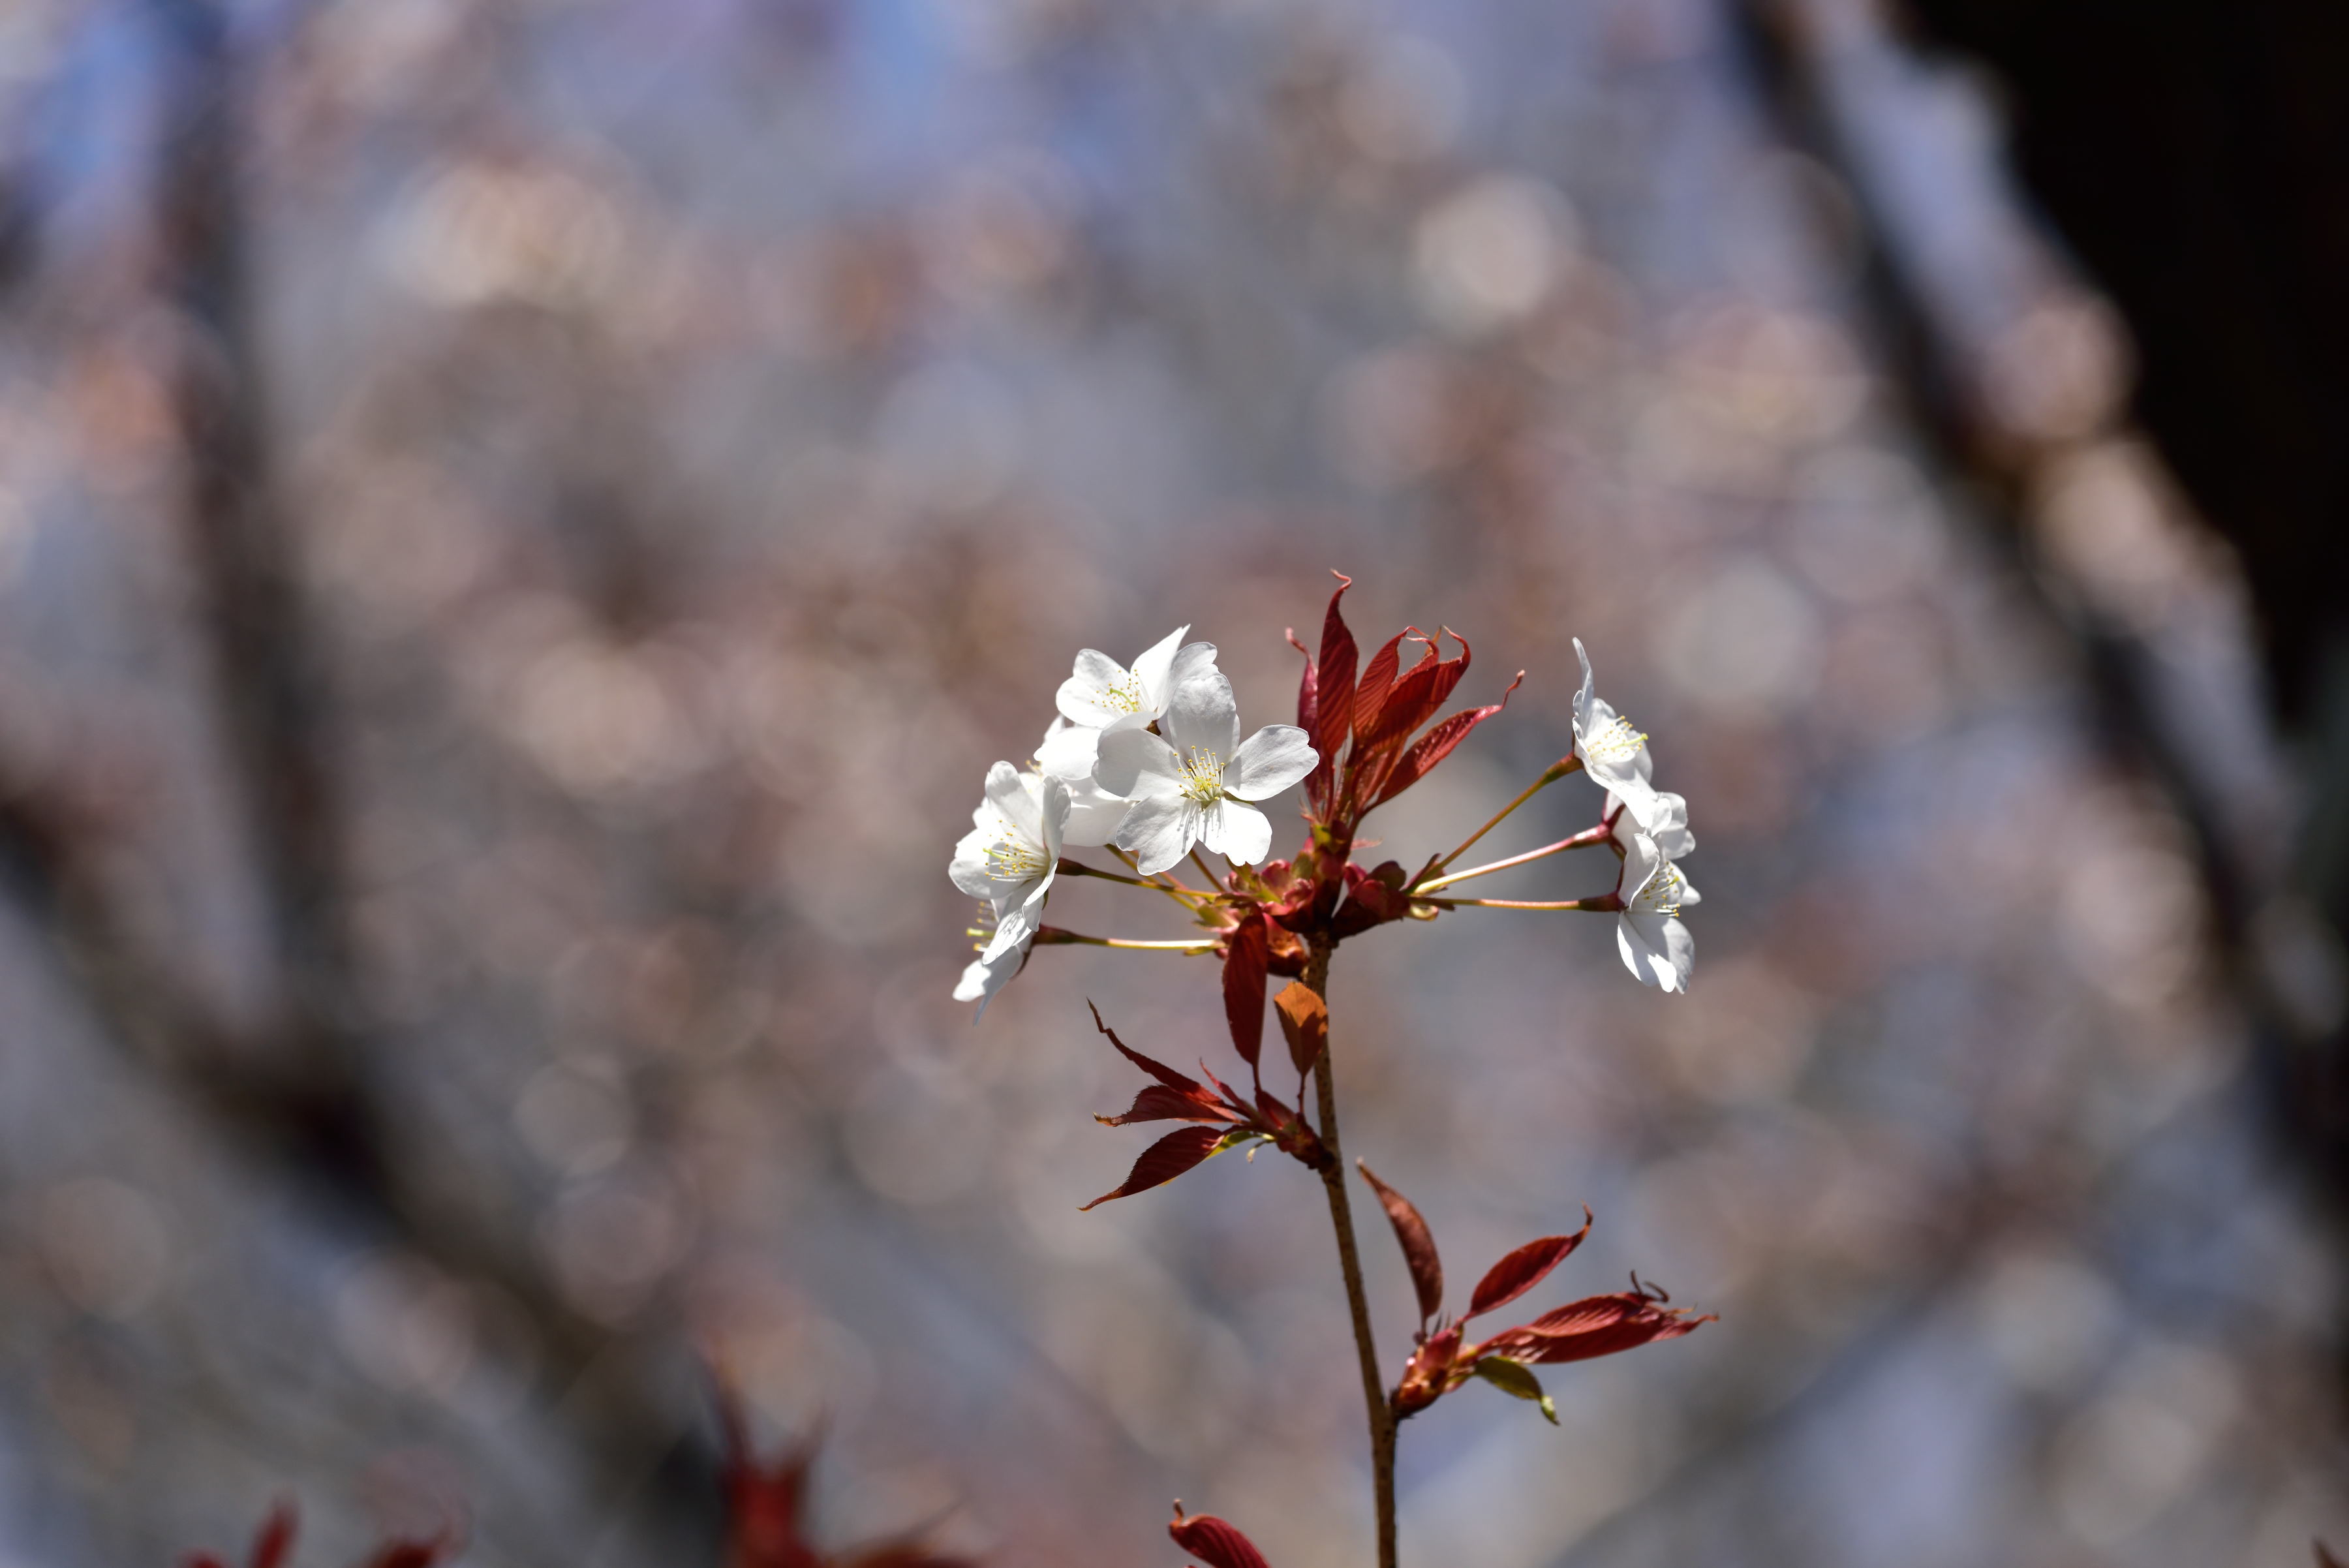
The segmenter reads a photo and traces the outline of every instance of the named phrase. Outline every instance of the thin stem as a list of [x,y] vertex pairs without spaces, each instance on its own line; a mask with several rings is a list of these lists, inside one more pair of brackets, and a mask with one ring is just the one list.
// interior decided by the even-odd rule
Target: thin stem
[[1213,897],[1185,888],[1177,888],[1165,882],[1112,873],[1064,857],[1056,863],[1056,871],[1061,875],[1089,877],[1162,892],[1179,900],[1197,900]]
[[[1396,1422],[1381,1379],[1345,1178],[1332,1067],[1334,1043],[1323,1051],[1314,1069],[1319,1136],[1329,1158],[1321,1171],[1348,1295],[1353,1334],[1358,1351],[1372,1455],[1377,1526],[1379,1568],[1398,1568],[1394,1480]],[[1303,978],[1305,984],[1326,998],[1330,946],[1326,937],[1313,937]]]
[[1549,845],[1517,856],[1436,877],[1420,884],[1416,891],[1425,893],[1445,886],[1532,862],[1563,851],[1608,842],[1612,831],[1606,823],[1602,823]]
[[1619,912],[1624,906],[1619,894],[1611,893],[1578,899],[1541,901],[1506,900],[1466,898],[1429,898],[1415,899],[1440,909],[1473,907],[1537,910],[1577,910],[1595,912]]
[[1224,886],[1224,879],[1218,877],[1204,859],[1195,846],[1190,852],[1189,858],[1197,867],[1212,887],[1219,888]]
[[1034,939],[1036,945],[1089,945],[1136,950],[1210,951],[1217,946],[1217,940],[1141,940],[1094,936],[1047,926],[1040,929]]
[[[1197,896],[1198,890],[1191,888],[1170,872],[1153,873],[1153,877],[1159,884]],[[1113,857],[1139,875],[1138,859],[1128,851],[1112,845],[1106,847]]]
[[1531,797],[1550,784],[1580,769],[1582,765],[1578,756],[1568,756],[1553,764],[1466,840],[1434,863],[1433,869],[1440,871],[1457,858]]

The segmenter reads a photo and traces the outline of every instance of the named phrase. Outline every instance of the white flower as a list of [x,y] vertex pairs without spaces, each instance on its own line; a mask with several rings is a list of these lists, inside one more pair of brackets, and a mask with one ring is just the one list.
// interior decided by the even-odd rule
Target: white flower
[[1629,839],[1619,888],[1625,889],[1617,929],[1619,952],[1632,973],[1647,984],[1668,992],[1686,992],[1693,961],[1693,938],[1678,916],[1682,909],[1700,903],[1700,895],[1653,837],[1639,832]]
[[1189,628],[1186,624],[1137,657],[1130,670],[1096,649],[1085,649],[1076,656],[1072,674],[1059,689],[1055,703],[1071,725],[1102,732],[1143,728],[1162,716],[1174,689],[1185,676],[1213,663],[1216,650],[1212,643],[1181,644]]
[[1093,777],[1102,731],[1071,724],[1065,717],[1055,717],[1038,749],[1037,764],[1044,775],[1058,778],[1066,785],[1071,809],[1062,834],[1063,845],[1082,847],[1107,845],[1116,834],[1130,803],[1102,789]]
[[1633,821],[1644,830],[1653,824],[1657,797],[1648,777],[1652,760],[1646,761],[1646,736],[1633,729],[1629,720],[1617,714],[1609,704],[1595,696],[1591,664],[1579,639],[1573,642],[1582,669],[1582,683],[1573,703],[1575,751],[1589,775],[1618,797]]
[[990,902],[999,924],[980,956],[984,963],[1027,946],[1040,927],[1060,855],[1071,804],[1064,782],[1037,774],[1023,774],[1006,762],[997,762],[988,774],[985,800],[973,815],[974,829],[957,843],[948,873],[958,889]]
[[1141,872],[1151,875],[1175,865],[1196,842],[1238,864],[1257,864],[1271,847],[1271,824],[1250,802],[1264,800],[1304,778],[1319,760],[1303,730],[1291,725],[1268,725],[1241,743],[1235,700],[1228,679],[1209,664],[1177,682],[1159,722],[1164,736],[1138,728],[1108,731],[1101,737],[1095,778],[1105,790],[1133,801],[1114,842],[1136,855]]

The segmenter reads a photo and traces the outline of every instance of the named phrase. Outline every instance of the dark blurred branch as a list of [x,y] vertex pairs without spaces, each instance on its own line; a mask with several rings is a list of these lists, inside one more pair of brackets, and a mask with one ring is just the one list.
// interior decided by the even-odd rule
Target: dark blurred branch
[[[1908,270],[1889,203],[1859,151],[1884,129],[1868,124],[1850,76],[1859,68],[1839,55],[1848,38],[1829,39],[1822,9],[1800,0],[1741,0],[1733,13],[1753,75],[1785,140],[1834,169],[1851,189],[1866,240],[1865,316],[1895,386],[1903,393],[1923,452],[1948,487],[1969,497],[1986,540],[2005,553],[2031,602],[2081,654],[2105,741],[2116,758],[2158,784],[2190,836],[2224,982],[2249,1014],[2270,1098],[2295,1137],[2323,1137],[2309,1112],[2325,1101],[2306,1080],[2318,1054],[2303,1016],[2281,993],[2255,948],[2255,919],[2281,890],[2230,827],[2223,788],[2197,751],[2209,741],[2195,698],[2168,675],[2161,651],[2123,618],[2099,608],[2095,593],[2039,554],[2024,524],[2026,500],[2048,462],[2071,448],[1996,427],[1984,412],[1967,351],[1948,333],[1929,285]],[[2331,1179],[2349,1197],[2349,1165]]]

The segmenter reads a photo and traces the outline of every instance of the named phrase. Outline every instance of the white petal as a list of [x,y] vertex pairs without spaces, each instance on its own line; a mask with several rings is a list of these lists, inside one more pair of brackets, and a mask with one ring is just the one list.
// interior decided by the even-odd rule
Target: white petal
[[999,907],[999,925],[980,956],[985,960],[992,960],[1015,948],[1023,946],[1031,940],[1042,922],[1048,884],[1040,882],[1023,896]]
[[[1629,759],[1596,760],[1585,755],[1585,771],[1622,804],[1626,815],[1644,831],[1656,822],[1658,793]],[[1578,753],[1582,749],[1578,740]]]
[[[1149,717],[1154,719],[1163,710],[1173,685],[1171,675],[1182,640],[1191,628],[1185,624],[1135,658],[1131,671],[1139,683]],[[1209,659],[1213,657],[1212,645],[1201,644],[1209,649]]]
[[1180,759],[1166,740],[1144,731],[1131,730],[1104,732],[1093,778],[1105,792],[1126,799],[1158,798],[1181,795],[1183,779]]
[[1264,727],[1241,745],[1226,764],[1222,784],[1228,794],[1247,802],[1267,799],[1303,779],[1319,760],[1304,730],[1292,725],[1276,724]]
[[1008,762],[999,761],[991,766],[986,784],[986,797],[1020,837],[1040,847],[1043,842],[1040,797],[1024,780],[1022,774]]
[[1194,803],[1179,796],[1139,799],[1131,806],[1114,842],[1135,856],[1141,873],[1151,876],[1180,862],[1199,836],[1200,811]]
[[1070,785],[1061,779],[1028,774],[1022,780],[1039,797],[1042,846],[1046,859],[1046,877],[1049,880],[1063,843],[1063,832],[1071,808]]
[[1100,788],[1090,780],[1067,781],[1071,805],[1061,841],[1065,846],[1085,847],[1107,845],[1114,837],[1128,809],[1128,801]]
[[1674,918],[1659,914],[1626,913],[1619,918],[1617,931],[1619,954],[1630,971],[1645,983],[1669,992],[1686,992],[1693,961],[1693,940],[1685,924]]
[[1694,853],[1695,841],[1687,825],[1687,810],[1684,796],[1669,792],[1655,792],[1655,809],[1648,826],[1661,853],[1676,861]]
[[1239,724],[1231,682],[1219,670],[1208,667],[1177,683],[1161,722],[1161,730],[1178,753],[1187,757],[1195,751],[1212,754],[1221,763],[1227,765],[1239,746]]
[[1268,817],[1255,806],[1226,798],[1203,812],[1202,841],[1211,852],[1222,854],[1236,864],[1255,865],[1265,859],[1270,848],[1272,830]]
[[1653,840],[1645,834],[1634,832],[1624,840],[1626,852],[1618,884],[1619,896],[1627,905],[1631,904],[1655,876],[1663,863],[1663,858]]
[[992,960],[981,959],[975,961],[965,969],[953,993],[957,1001],[978,1001],[980,1004],[974,1020],[983,1015],[988,1002],[1019,971],[1028,955],[1025,949],[1007,952]]
[[957,841],[949,867],[949,877],[957,889],[973,898],[994,898],[1000,890],[990,872],[986,851],[996,836],[985,828],[976,828]]
[[1572,640],[1581,667],[1581,683],[1573,702],[1574,727],[1578,739],[1588,727],[1595,689],[1591,664],[1581,640],[1578,638]]
[[1111,693],[1127,680],[1129,672],[1098,649],[1084,649],[1075,657],[1073,675],[1062,683],[1056,695],[1056,707],[1072,723],[1100,728],[1123,716],[1127,711],[1111,701]]
[[1039,769],[1045,774],[1069,780],[1090,779],[1097,759],[1100,730],[1090,726],[1071,724],[1064,717],[1056,717],[1037,749],[1036,759]]

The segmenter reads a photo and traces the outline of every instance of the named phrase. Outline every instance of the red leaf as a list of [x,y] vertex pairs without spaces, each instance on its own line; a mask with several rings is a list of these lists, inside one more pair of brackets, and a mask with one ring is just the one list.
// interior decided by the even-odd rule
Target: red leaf
[[1691,1316],[1682,1310],[1662,1306],[1649,1296],[1632,1293],[1620,1293],[1576,1302],[1494,1338],[1479,1348],[1479,1354],[1495,1354],[1534,1365],[1563,1364],[1593,1358],[1684,1335],[1715,1319],[1712,1314]]
[[280,1503],[274,1507],[257,1537],[251,1556],[252,1568],[280,1568],[290,1554],[297,1522],[296,1511],[291,1503]]
[[451,1543],[444,1537],[423,1541],[395,1541],[385,1545],[367,1562],[367,1568],[432,1568],[452,1551]]
[[1343,618],[1340,604],[1352,579],[1333,572],[1340,580],[1325,614],[1315,677],[1316,697],[1314,722],[1307,727],[1320,759],[1311,778],[1326,792],[1338,751],[1344,745],[1351,731],[1358,658],[1358,647]]
[[1589,1211],[1586,1209],[1586,1224],[1576,1233],[1541,1238],[1516,1249],[1493,1266],[1476,1286],[1465,1319],[1482,1315],[1518,1298],[1540,1281],[1579,1245],[1590,1227]]
[[1375,732],[1381,712],[1396,678],[1399,666],[1399,647],[1407,636],[1416,635],[1416,628],[1408,628],[1389,640],[1373,657],[1358,681],[1351,717],[1351,731],[1358,745],[1366,742]]
[[1227,940],[1223,973],[1224,1000],[1233,1044],[1241,1058],[1255,1068],[1259,1059],[1264,1024],[1264,1002],[1267,990],[1269,937],[1265,917],[1253,909]]
[[1443,672],[1451,665],[1461,662],[1443,660],[1435,639],[1428,639],[1422,658],[1394,683],[1363,740],[1364,744],[1397,743],[1422,725],[1442,704],[1443,697],[1436,694],[1437,684],[1442,681],[1444,694],[1457,682],[1457,673],[1445,682]]
[[1275,1006],[1292,1060],[1302,1078],[1310,1072],[1326,1048],[1328,1034],[1328,1008],[1319,994],[1300,981],[1291,981],[1275,999]]
[[1313,653],[1306,649],[1292,627],[1286,629],[1285,638],[1304,658],[1305,661],[1299,689],[1297,724],[1309,734],[1313,731],[1317,710],[1317,670]]
[[1122,1126],[1151,1121],[1175,1120],[1206,1123],[1228,1124],[1238,1119],[1201,1091],[1192,1096],[1158,1084],[1139,1090],[1130,1110],[1117,1116],[1098,1116],[1094,1119],[1107,1126]]
[[1371,805],[1377,805],[1402,793],[1444,760],[1479,724],[1505,709],[1508,697],[1524,680],[1523,670],[1512,681],[1500,702],[1453,714],[1421,737],[1402,757]]
[[1406,1260],[1417,1294],[1423,1328],[1440,1310],[1443,1293],[1442,1268],[1435,1245],[1424,1219],[1408,1199],[1379,1179],[1365,1163],[1358,1159],[1356,1168],[1379,1196]]
[[1206,1160],[1226,1134],[1213,1126],[1180,1128],[1154,1143],[1135,1162],[1124,1184],[1082,1206],[1082,1211],[1112,1199],[1127,1197],[1172,1180]]
[[1266,1559],[1247,1537],[1227,1522],[1213,1515],[1180,1516],[1178,1504],[1178,1517],[1169,1526],[1169,1534],[1183,1550],[1211,1568],[1270,1568]]
[[1088,1002],[1099,1032],[1107,1036],[1113,1046],[1131,1062],[1168,1087],[1185,1095],[1205,1096],[1201,1085],[1196,1081],[1123,1045],[1122,1042],[1102,1020],[1097,1008]]

